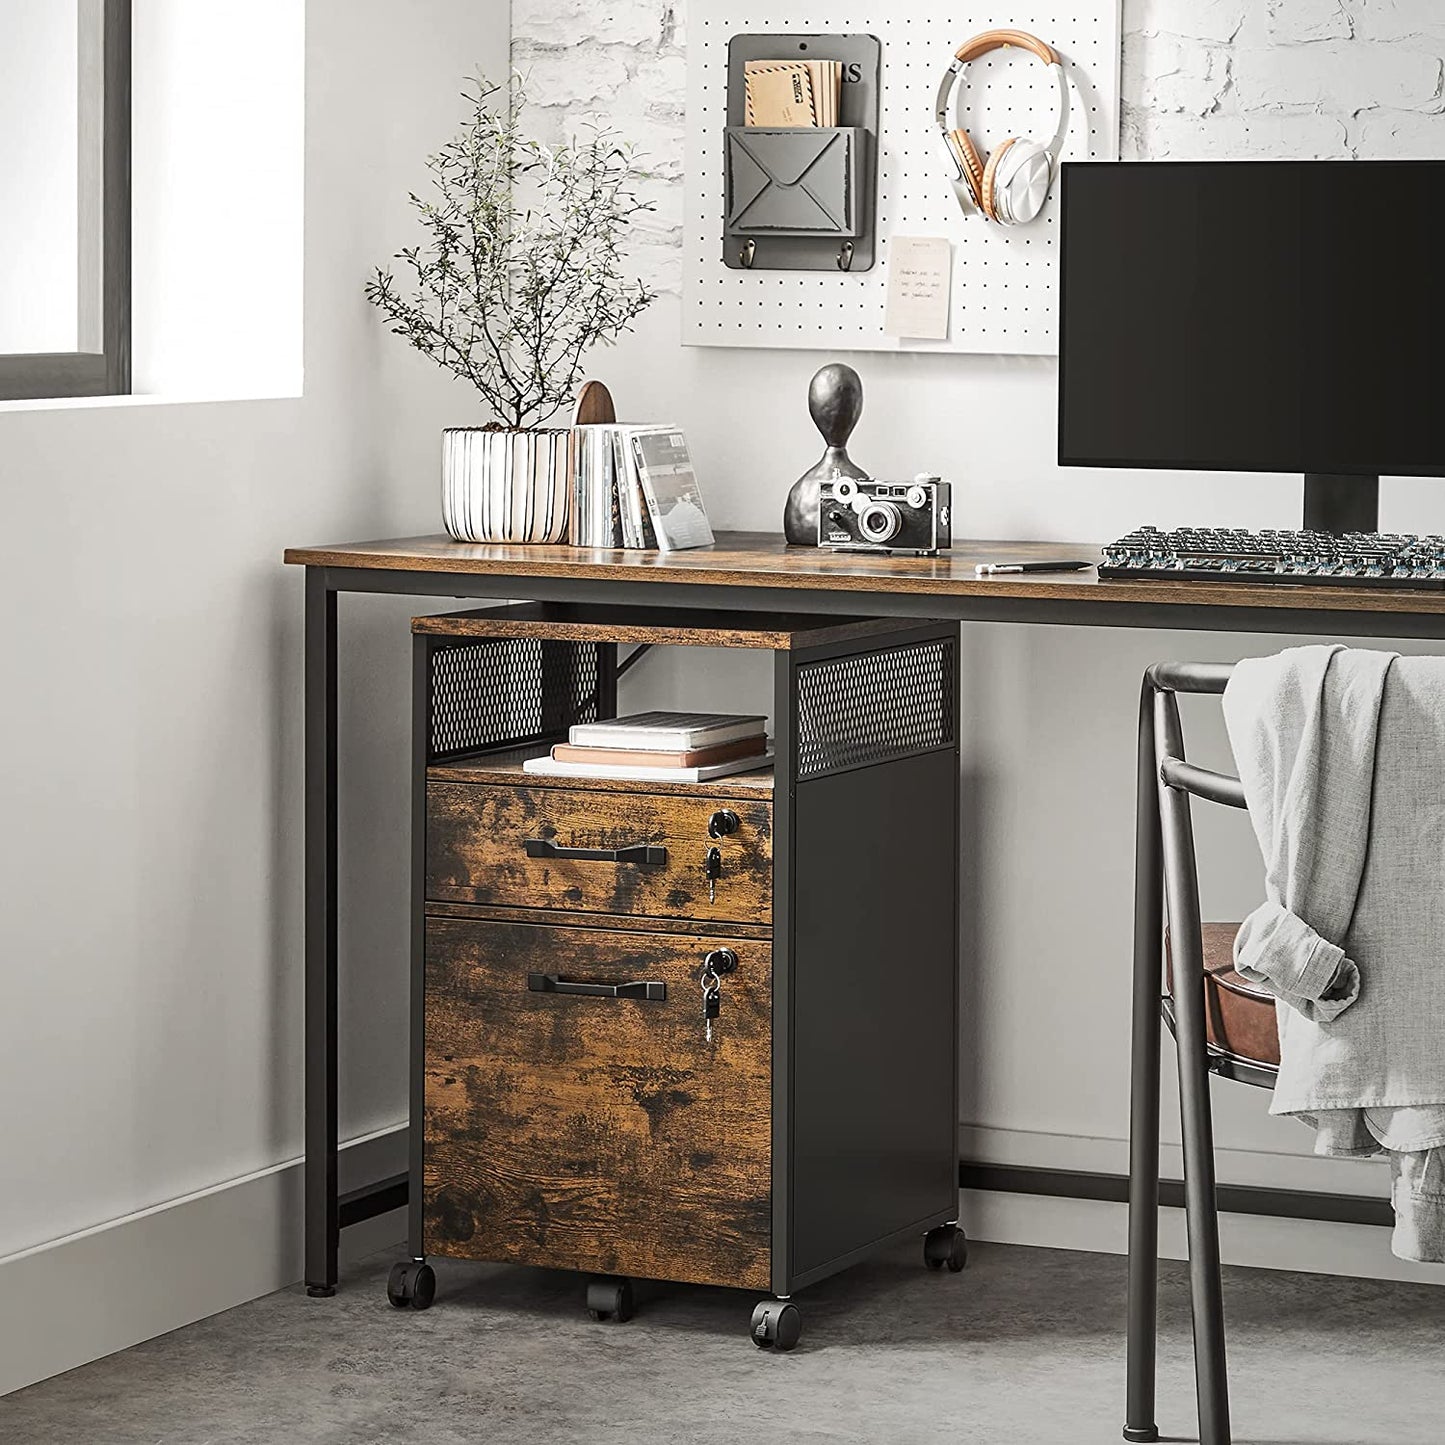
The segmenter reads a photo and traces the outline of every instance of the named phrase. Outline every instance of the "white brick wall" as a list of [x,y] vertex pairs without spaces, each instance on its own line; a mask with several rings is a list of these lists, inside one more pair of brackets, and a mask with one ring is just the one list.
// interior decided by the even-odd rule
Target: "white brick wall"
[[680,291],[683,208],[683,163],[685,120],[684,0],[512,0],[512,65],[527,81],[533,128],[543,140],[556,141],[578,125],[604,123],[637,147],[649,176],[642,190],[655,210],[636,221],[631,250],[648,281],[666,291]]
[[1445,13],[1441,0],[1126,0],[1124,14],[1123,150],[1129,156],[1343,158],[1366,155],[1445,156],[1445,119],[1441,119]]
[[[1123,151],[1130,157],[1445,157],[1445,0],[1124,0]],[[668,291],[680,288],[684,96],[684,0],[513,0],[513,60],[530,77],[535,125],[545,136],[560,137],[566,127],[602,119],[643,150],[650,175],[646,190],[655,210],[639,228],[634,250],[648,277]]]

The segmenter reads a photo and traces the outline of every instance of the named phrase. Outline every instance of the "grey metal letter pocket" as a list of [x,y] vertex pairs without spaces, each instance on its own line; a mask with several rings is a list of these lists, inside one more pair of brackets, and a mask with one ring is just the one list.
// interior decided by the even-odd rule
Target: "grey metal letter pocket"
[[862,160],[869,136],[862,127],[771,129],[728,127],[726,131],[726,188],[728,229],[733,235],[771,235],[856,237],[860,229],[860,191]]
[[[723,131],[722,260],[729,269],[863,272],[874,265],[881,47],[878,38],[863,34],[738,34],[729,40],[727,112]],[[750,62],[836,61],[841,83],[834,127],[747,127],[746,69]]]

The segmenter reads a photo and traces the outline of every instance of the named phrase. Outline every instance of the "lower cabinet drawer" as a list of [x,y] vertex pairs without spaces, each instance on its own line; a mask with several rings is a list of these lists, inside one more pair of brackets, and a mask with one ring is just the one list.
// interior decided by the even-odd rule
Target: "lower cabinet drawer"
[[[715,934],[632,933],[496,921],[429,918],[426,925],[424,1243],[429,1254],[766,1290],[770,1281],[771,1197],[771,948],[764,942]],[[706,951],[724,946],[736,952],[738,969],[723,978],[713,1044],[705,1042],[700,981]],[[575,989],[632,984],[614,996]]]

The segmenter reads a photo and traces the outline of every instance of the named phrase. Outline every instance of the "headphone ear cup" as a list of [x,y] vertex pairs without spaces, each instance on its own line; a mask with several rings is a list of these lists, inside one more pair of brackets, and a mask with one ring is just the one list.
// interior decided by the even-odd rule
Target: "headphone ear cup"
[[994,172],[993,203],[1001,219],[1009,224],[1026,224],[1036,219],[1044,207],[1052,181],[1052,162],[1046,148],[1031,140],[1018,139],[1010,143],[1007,156],[1001,158]]
[[982,210],[984,206],[983,199],[984,163],[966,130],[958,129],[946,133],[950,148],[958,160],[963,177],[975,204]]
[[1000,209],[1000,202],[1003,198],[1000,187],[1000,170],[1006,158],[1016,145],[1018,138],[1010,137],[1001,143],[991,154],[983,171],[981,187],[982,199],[981,208],[987,217],[1001,224],[1009,224],[1013,219]]

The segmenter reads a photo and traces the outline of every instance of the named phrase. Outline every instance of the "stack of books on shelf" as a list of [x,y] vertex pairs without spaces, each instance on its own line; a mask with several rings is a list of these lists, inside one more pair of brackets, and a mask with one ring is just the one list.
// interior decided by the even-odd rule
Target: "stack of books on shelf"
[[577,427],[571,505],[573,545],[588,547],[671,550],[710,545],[714,541],[684,435],[676,427],[595,424]]
[[525,760],[524,772],[553,776],[607,778],[633,781],[700,782],[770,766],[773,760],[764,717],[655,711],[571,727],[568,743],[554,745],[550,755]]

